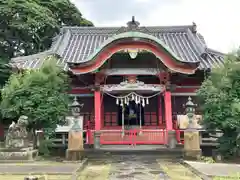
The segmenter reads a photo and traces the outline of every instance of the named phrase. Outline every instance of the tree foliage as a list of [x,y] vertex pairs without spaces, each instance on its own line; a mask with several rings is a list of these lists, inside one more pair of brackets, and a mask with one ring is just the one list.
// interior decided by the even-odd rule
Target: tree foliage
[[1,78],[0,85],[1,87],[5,82],[9,76],[10,72],[9,66],[4,65],[13,57],[23,55],[28,55],[40,52],[45,50],[49,48],[52,42],[52,38],[58,33],[60,28],[62,25],[73,26],[92,26],[93,24],[89,21],[83,18],[82,15],[75,5],[70,2],[70,0],[0,0],[0,80]]
[[44,130],[49,130],[53,132],[53,129],[55,129],[57,124],[61,124],[68,111],[69,97],[67,93],[69,86],[68,78],[66,74],[57,66],[55,61],[53,57],[49,57],[43,65],[39,70],[34,70],[23,72],[25,73],[12,74],[4,87],[2,91],[2,96],[1,109],[3,116],[7,118],[18,119],[20,115],[25,115],[29,117],[30,128],[37,129],[44,128]]
[[47,49],[51,45],[51,41],[52,37],[58,33],[59,29],[62,25],[75,26],[92,26],[92,23],[83,18],[82,15],[76,7],[68,0],[4,0],[0,0],[0,56],[11,58],[17,55],[27,55],[35,53]]
[[218,129],[223,132],[223,136],[218,139],[220,143],[219,148],[220,152],[227,156],[235,155],[240,152],[240,136],[239,138],[240,130],[240,51],[228,55],[225,60],[224,66],[215,69],[211,72],[209,76],[203,83],[201,87],[198,92],[203,110],[204,116],[203,122],[207,129],[213,130]]
[[0,90],[2,87],[6,82],[9,77],[11,72],[11,68],[10,67],[7,63],[8,63],[8,59],[4,58],[1,58],[0,56]]

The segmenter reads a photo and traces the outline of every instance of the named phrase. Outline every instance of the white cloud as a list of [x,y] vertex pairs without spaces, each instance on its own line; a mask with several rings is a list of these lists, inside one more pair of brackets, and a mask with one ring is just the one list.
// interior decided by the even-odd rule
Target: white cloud
[[[126,22],[130,20],[132,15],[135,15],[137,20],[140,21],[141,25],[179,25],[190,24],[194,21],[198,25],[198,30],[204,37],[209,47],[224,52],[230,51],[240,45],[240,20],[239,22],[240,13],[239,9],[240,5],[240,0],[165,0],[111,0],[111,2],[116,2],[116,6],[112,3],[108,4],[109,0],[72,0],[76,3],[83,15],[90,20],[93,21],[96,26],[123,26]],[[94,3],[98,6],[93,7]],[[99,7],[102,3],[103,7]]]

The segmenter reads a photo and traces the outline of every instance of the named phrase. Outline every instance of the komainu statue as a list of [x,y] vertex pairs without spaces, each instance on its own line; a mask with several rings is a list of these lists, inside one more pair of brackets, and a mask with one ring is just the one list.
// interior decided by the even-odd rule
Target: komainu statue
[[28,133],[26,128],[28,124],[28,117],[26,116],[20,116],[17,122],[18,123],[12,122],[12,123],[9,127],[6,137],[6,147],[9,148],[19,148],[28,147]]

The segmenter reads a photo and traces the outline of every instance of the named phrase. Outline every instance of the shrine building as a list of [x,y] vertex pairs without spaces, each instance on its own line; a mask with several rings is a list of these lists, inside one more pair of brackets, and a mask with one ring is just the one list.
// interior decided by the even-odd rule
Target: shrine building
[[[224,58],[224,54],[208,48],[203,37],[197,30],[196,24],[180,26],[142,26],[133,18],[126,26],[118,27],[63,27],[58,35],[54,37],[52,45],[49,50],[29,56],[13,58],[11,63],[20,70],[25,69],[35,69],[40,67],[49,56],[54,55],[58,58],[57,64],[61,66],[71,78],[71,87],[70,95],[76,97],[79,103],[85,104],[81,110],[84,121],[84,128],[88,130],[88,139],[87,143],[93,144],[93,131],[102,131],[101,138],[101,144],[129,144],[134,139],[134,144],[166,144],[166,140],[167,132],[174,131],[179,128],[177,124],[177,115],[185,114],[183,104],[185,104],[190,96],[195,104],[196,102],[196,91],[200,86],[207,74],[212,68],[223,65]],[[135,136],[130,132],[140,132],[141,135]],[[201,115],[201,112],[197,109],[196,113]]]

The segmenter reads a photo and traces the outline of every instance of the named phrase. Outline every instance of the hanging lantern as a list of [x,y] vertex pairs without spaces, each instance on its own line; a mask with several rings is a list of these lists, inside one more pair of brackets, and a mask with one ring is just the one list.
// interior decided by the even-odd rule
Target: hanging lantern
[[120,99],[116,98],[116,104],[119,105],[119,100]]

